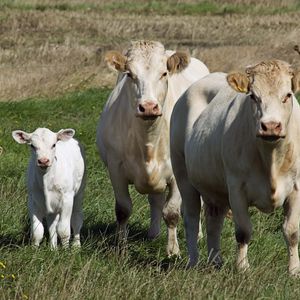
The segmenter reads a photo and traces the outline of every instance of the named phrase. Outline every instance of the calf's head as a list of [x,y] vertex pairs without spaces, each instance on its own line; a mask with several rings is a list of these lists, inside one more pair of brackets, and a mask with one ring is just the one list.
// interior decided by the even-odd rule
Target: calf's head
[[66,141],[70,139],[74,136],[75,132],[73,129],[62,129],[56,133],[55,133],[50,130],[46,128],[39,128],[34,131],[35,132],[29,133],[19,130],[13,131],[12,135],[16,142],[22,144],[26,144],[30,145],[35,156],[36,160],[36,165],[42,169],[46,169],[51,166],[55,158],[56,150],[56,143],[59,141]]
[[230,86],[239,92],[247,94],[247,99],[252,102],[253,115],[256,123],[256,131],[255,133],[257,137],[269,142],[275,142],[286,136],[288,123],[292,112],[294,93],[299,90],[300,74],[293,71],[288,63],[278,60],[273,60],[260,63],[256,65],[246,68],[246,73],[232,73],[227,76],[227,80]]
[[131,93],[131,104],[135,112],[135,116],[146,120],[151,119],[155,119],[162,115],[162,110],[168,89],[168,79],[169,75],[180,72],[187,67],[190,61],[190,57],[186,53],[176,52],[172,56],[167,56],[164,46],[161,43],[153,41],[137,41],[131,43],[131,46],[124,55],[116,51],[109,51],[106,55],[105,59],[108,65],[119,72],[126,74]]

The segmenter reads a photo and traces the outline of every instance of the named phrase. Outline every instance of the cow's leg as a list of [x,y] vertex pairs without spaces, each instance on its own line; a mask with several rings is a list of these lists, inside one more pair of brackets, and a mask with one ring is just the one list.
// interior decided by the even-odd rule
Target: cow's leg
[[[198,241],[203,238],[204,234],[203,236],[203,232],[201,218],[200,216],[199,225],[198,240]],[[200,196],[201,203],[201,207],[203,207],[203,201],[201,197]]]
[[289,274],[294,275],[300,276],[300,267],[298,250],[299,234],[300,207],[300,196],[298,191],[294,191],[289,197],[286,202],[284,208],[284,212],[285,218],[283,226],[283,231],[285,239],[287,244],[289,256]]
[[229,188],[229,200],[235,225],[235,234],[237,242],[238,248],[237,258],[236,263],[238,270],[243,272],[249,269],[249,264],[247,255],[248,247],[252,232],[252,227],[250,218],[248,210],[248,204],[246,199],[243,194],[242,189],[235,186],[231,187],[233,188]]
[[69,192],[71,193],[67,193],[63,194],[62,199],[63,207],[61,211],[57,226],[57,232],[63,247],[66,248],[69,246],[70,237],[71,231],[71,217],[73,208],[74,194],[73,192]]
[[[29,200],[28,205],[30,217],[31,227],[31,241],[32,245],[38,247],[40,244],[43,238],[44,232],[44,227],[42,223],[44,215],[42,213],[39,209],[37,209],[34,203],[33,195],[29,194]],[[42,199],[36,199],[36,201],[40,200]]]
[[165,204],[165,194],[163,193],[161,194],[149,194],[148,198],[150,205],[151,222],[150,227],[148,232],[148,236],[151,240],[155,238],[159,235],[160,231],[161,220],[163,208]]
[[214,265],[219,269],[223,264],[220,252],[220,241],[221,233],[223,226],[225,216],[229,208],[220,208],[213,206],[209,205],[205,205],[206,227],[207,239],[208,257],[208,261]]
[[108,168],[111,181],[114,192],[116,204],[115,202],[115,211],[117,222],[117,238],[119,242],[126,241],[127,239],[127,226],[128,220],[132,212],[132,200],[131,200],[128,188],[128,182],[126,178],[123,174],[119,167],[120,163],[112,158],[108,157]]
[[59,214],[51,214],[47,215],[46,219],[49,232],[50,241],[50,245],[52,249],[56,249],[57,247],[57,226],[59,218]]
[[169,191],[167,197],[166,203],[163,209],[163,217],[167,226],[168,230],[168,238],[167,253],[169,257],[173,255],[179,255],[180,251],[177,238],[177,226],[180,216],[181,199],[179,191],[174,177],[169,185]]

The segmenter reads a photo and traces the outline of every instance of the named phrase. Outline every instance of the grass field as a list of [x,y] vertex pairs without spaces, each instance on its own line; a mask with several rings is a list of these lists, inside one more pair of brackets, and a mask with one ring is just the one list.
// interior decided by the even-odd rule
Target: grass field
[[[263,59],[277,58],[285,60],[300,68],[300,56],[293,50],[294,44],[300,44],[300,0],[222,0],[205,1],[183,0],[150,1],[140,0],[120,1],[116,0],[0,0],[0,148],[0,273],[0,299],[232,299],[300,299],[299,279],[290,278],[287,271],[287,253],[281,230],[283,216],[281,209],[270,215],[264,215],[252,209],[253,237],[249,249],[249,256],[252,269],[246,274],[237,274],[234,267],[236,246],[232,221],[227,218],[222,236],[222,252],[225,266],[219,271],[212,270],[206,263],[207,257],[205,241],[200,241],[201,260],[197,269],[185,270],[187,259],[183,226],[181,221],[179,228],[179,241],[182,253],[181,260],[167,259],[165,255],[166,239],[165,225],[160,237],[154,241],[147,241],[146,234],[149,223],[149,209],[147,199],[131,190],[134,207],[129,226],[129,241],[126,251],[121,253],[114,243],[115,223],[113,193],[107,172],[99,159],[95,144],[96,123],[116,77],[103,63],[104,53],[108,50],[126,48],[130,40],[145,39],[159,40],[169,49],[183,49],[205,62],[211,71],[225,71],[238,70]],[[83,247],[80,251],[48,250],[46,238],[39,250],[29,247],[29,227],[25,174],[30,150],[26,146],[15,143],[11,136],[11,131],[17,129],[29,131],[45,126],[53,130],[70,127],[76,129],[76,136],[84,145],[87,153],[88,179],[84,203],[84,226],[82,232]]]
[[[29,99],[22,102],[0,103],[0,117],[2,121],[0,136],[0,144],[3,148],[0,166],[1,181],[0,188],[0,299],[170,299],[295,299],[299,299],[300,295],[299,279],[290,278],[287,272],[287,253],[281,230],[282,214],[280,210],[271,215],[264,215],[252,209],[252,219],[254,226],[254,233],[249,252],[252,269],[248,274],[236,274],[234,266],[235,247],[234,230],[231,220],[227,219],[222,236],[222,251],[225,264],[221,271],[210,269],[206,262],[205,240],[200,242],[201,260],[197,269],[185,271],[185,266],[187,258],[182,221],[179,228],[179,239],[183,258],[176,261],[167,259],[165,255],[166,237],[166,227],[156,241],[147,241],[146,234],[149,222],[149,210],[146,198],[131,190],[135,209],[130,220],[128,246],[125,252],[120,254],[114,243],[114,202],[112,190],[106,171],[97,154],[95,144],[95,131],[96,123],[109,92],[109,89],[89,89],[81,92],[70,93],[50,101],[46,99]],[[33,249],[28,244],[29,227],[26,203],[25,171],[29,157],[29,147],[15,143],[11,137],[11,130],[22,129],[29,131],[45,125],[53,130],[70,127],[76,128],[76,137],[86,146],[88,169],[88,181],[84,204],[84,227],[82,233],[83,248],[77,252],[60,250],[50,251],[45,240],[39,250]]]

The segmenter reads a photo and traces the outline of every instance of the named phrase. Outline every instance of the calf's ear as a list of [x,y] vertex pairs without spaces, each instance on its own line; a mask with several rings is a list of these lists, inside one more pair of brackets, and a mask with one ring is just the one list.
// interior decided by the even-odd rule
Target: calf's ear
[[117,51],[108,51],[105,56],[105,59],[104,59],[108,66],[114,70],[121,72],[124,72],[126,68],[126,57],[119,52]]
[[175,52],[173,55],[168,58],[167,63],[167,68],[170,74],[178,73],[182,71],[189,65],[190,61],[190,55],[184,52]]
[[293,76],[292,79],[292,87],[293,93],[295,93],[300,92],[300,70],[296,71],[295,71]]
[[72,138],[75,134],[75,130],[73,129],[61,129],[61,130],[57,132],[57,140],[64,141],[66,141]]
[[241,73],[237,72],[238,73],[232,73],[227,75],[227,81],[230,86],[235,90],[238,92],[243,93],[248,93],[249,91],[249,79],[245,73]]
[[18,144],[23,144],[30,143],[31,138],[31,134],[20,130],[16,130],[12,132],[12,136],[16,142],[20,143]]

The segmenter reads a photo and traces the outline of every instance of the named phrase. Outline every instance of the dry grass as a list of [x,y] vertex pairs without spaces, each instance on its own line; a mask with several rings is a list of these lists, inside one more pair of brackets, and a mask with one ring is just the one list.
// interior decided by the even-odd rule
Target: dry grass
[[[43,96],[50,97],[70,91],[89,87],[112,86],[116,75],[110,72],[102,62],[103,53],[109,49],[123,49],[131,39],[152,39],[161,41],[169,48],[189,49],[192,54],[205,62],[212,71],[230,71],[266,58],[277,58],[286,60],[299,66],[299,56],[292,47],[299,42],[300,31],[299,12],[269,15],[239,14],[211,15],[207,14],[195,15],[172,15],[160,16],[146,13],[137,15],[122,11],[101,11],[101,5],[114,5],[115,1],[93,0],[85,1],[83,5],[94,5],[90,10],[88,6],[75,8],[75,5],[81,5],[83,1],[76,0],[65,2],[69,4],[66,10],[54,9],[37,10],[35,5],[59,5],[61,1],[14,0],[14,8],[4,8],[0,13],[0,100],[18,100],[30,97]],[[268,1],[264,2],[265,8],[273,5],[278,8],[294,5],[297,1]],[[238,0],[238,4],[251,5],[255,8],[259,7],[258,1]],[[168,4],[193,3],[196,1],[174,1],[168,0]],[[212,1],[219,4],[223,1]],[[25,10],[24,5],[30,5]],[[2,4],[9,1],[0,1]]]

